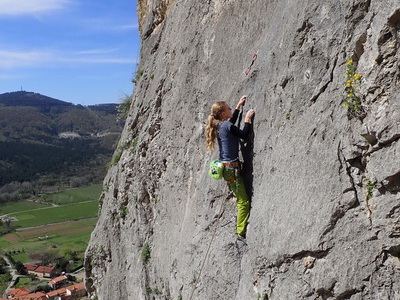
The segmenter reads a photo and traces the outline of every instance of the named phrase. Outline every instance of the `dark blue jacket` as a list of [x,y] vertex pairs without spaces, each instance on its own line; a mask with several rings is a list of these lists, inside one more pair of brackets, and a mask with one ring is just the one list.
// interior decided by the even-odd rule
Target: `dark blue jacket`
[[239,158],[239,139],[247,139],[250,133],[251,128],[250,123],[245,123],[245,124],[242,130],[235,125],[237,119],[239,114],[239,110],[235,110],[232,117],[228,120],[223,122],[219,125],[218,137],[218,141],[220,153],[220,160],[226,162],[234,161]]

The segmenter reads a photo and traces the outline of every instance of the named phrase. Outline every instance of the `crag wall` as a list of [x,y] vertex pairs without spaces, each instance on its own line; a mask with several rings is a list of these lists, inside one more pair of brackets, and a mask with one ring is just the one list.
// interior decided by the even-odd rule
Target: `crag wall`
[[[400,299],[400,195],[400,145],[399,84],[400,2],[396,0],[340,0],[260,1],[214,0],[183,1],[139,0],[138,11],[142,41],[140,64],[135,78],[136,84],[130,112],[110,169],[104,183],[104,191],[100,200],[99,220],[86,253],[86,285],[93,299],[105,300],[124,299],[275,299]],[[218,99],[225,99],[233,107],[244,93],[249,96],[245,109],[255,108],[253,162],[253,199],[246,247],[235,244],[234,205],[225,182],[213,180],[208,174],[208,164],[218,153],[206,153],[204,143],[205,124],[211,104]],[[363,107],[355,113],[345,106],[347,61],[352,59],[357,73],[362,75],[357,93]],[[248,75],[243,72],[250,64],[254,53],[258,55]]]

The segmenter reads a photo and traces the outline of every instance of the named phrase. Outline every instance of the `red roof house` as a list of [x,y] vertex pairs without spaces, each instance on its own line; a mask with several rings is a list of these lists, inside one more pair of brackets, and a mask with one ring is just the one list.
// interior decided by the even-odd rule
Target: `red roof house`
[[26,271],[30,272],[28,271],[35,271],[38,266],[39,265],[33,264],[24,264],[24,269],[25,267]]
[[61,298],[62,300],[66,295],[66,288],[63,288],[52,291],[46,294],[47,298],[50,300],[57,300]]
[[78,283],[71,286],[68,286],[66,289],[66,293],[67,295],[71,295],[77,297],[82,297],[86,295],[87,293],[86,289],[84,285],[84,282],[80,282],[82,283]]
[[40,292],[35,292],[37,293],[32,293],[27,295],[21,296],[16,299],[20,300],[46,300],[48,299],[45,294],[46,293]]
[[63,275],[56,277],[49,281],[49,285],[54,289],[58,289],[66,285],[67,281],[67,276]]
[[52,276],[54,273],[55,268],[53,267],[42,266],[38,266],[35,270],[30,273],[32,273],[38,275],[40,277],[52,277]]
[[15,298],[26,295],[30,293],[31,292],[24,288],[16,288],[18,289],[13,289],[8,292],[7,295],[8,298]]

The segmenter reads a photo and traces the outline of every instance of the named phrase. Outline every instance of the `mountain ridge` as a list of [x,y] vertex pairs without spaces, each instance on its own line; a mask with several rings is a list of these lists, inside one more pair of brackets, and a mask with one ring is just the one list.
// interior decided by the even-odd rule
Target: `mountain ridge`
[[[0,105],[2,104],[8,106],[44,106],[42,105],[51,106],[55,106],[59,105],[64,106],[84,106],[80,104],[74,104],[70,102],[65,101],[50,97],[39,93],[24,91],[15,91],[13,92],[8,92],[0,94]],[[117,105],[113,103],[105,103],[103,104],[99,104],[87,105],[90,107],[102,106],[113,105]]]
[[91,173],[92,180],[99,182],[104,175],[106,163],[110,161],[114,149],[114,145],[119,137],[123,125],[122,121],[117,121],[117,104],[102,104],[86,106],[77,105],[32,92],[19,91],[0,94],[0,187],[13,182],[36,181],[48,176],[58,178],[62,181],[68,181],[68,177],[84,177]]

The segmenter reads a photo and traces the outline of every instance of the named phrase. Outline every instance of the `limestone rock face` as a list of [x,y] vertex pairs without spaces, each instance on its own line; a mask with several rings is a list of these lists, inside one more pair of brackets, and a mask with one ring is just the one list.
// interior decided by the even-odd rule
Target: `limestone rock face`
[[[142,40],[141,57],[131,109],[110,169],[104,183],[99,220],[86,253],[86,285],[93,299],[107,300],[118,299],[353,299],[400,299],[400,143],[399,82],[400,4],[398,0],[254,1],[212,0],[187,1],[139,0],[138,7]],[[224,182],[212,179],[208,174],[208,163],[219,154],[205,152],[204,139],[205,124],[212,102],[223,98],[233,107],[244,93],[249,96],[244,110],[254,108],[256,112],[254,123],[254,145],[252,151],[252,206],[247,235],[247,245],[235,243],[235,205]],[[344,105],[347,62],[350,58],[362,78],[358,94],[362,101],[362,110],[354,115]],[[258,54],[247,76],[244,71],[250,66],[254,52]]]

